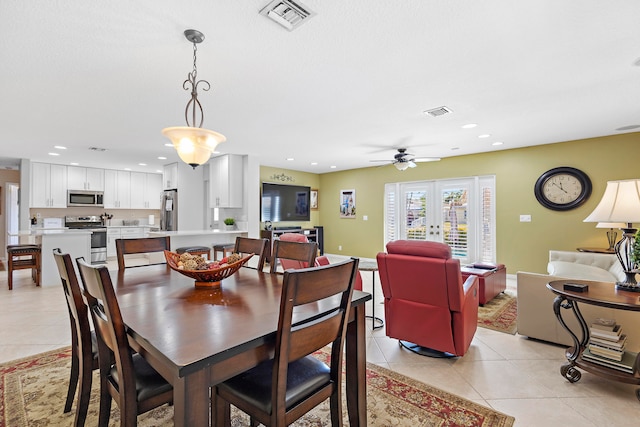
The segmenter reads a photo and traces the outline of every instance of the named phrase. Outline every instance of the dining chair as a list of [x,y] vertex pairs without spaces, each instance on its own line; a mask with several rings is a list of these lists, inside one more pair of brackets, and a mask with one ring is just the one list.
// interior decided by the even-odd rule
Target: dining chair
[[58,247],[52,251],[58,269],[67,306],[70,321],[72,342],[71,369],[67,394],[63,413],[70,412],[75,396],[76,388],[78,388],[78,397],[74,423],[76,427],[84,426],[88,409],[90,396],[93,370],[98,369],[98,353],[95,333],[91,329],[88,310],[83,298],[78,280],[70,255],[62,252]]
[[[257,426],[259,422],[267,426],[287,426],[330,397],[331,422],[333,426],[342,426],[342,412],[341,383],[343,348],[351,303],[351,298],[359,260],[352,258],[341,262],[325,266],[296,270],[286,270],[284,274],[278,324],[275,341],[274,358],[263,362],[251,369],[217,385],[212,391],[212,416],[218,426],[230,426],[230,403],[251,417],[251,426]],[[293,319],[305,310],[301,306],[322,307],[322,312],[306,320]],[[328,365],[312,354],[319,350],[328,352],[326,358]]]
[[[125,255],[141,254],[146,253],[162,252],[165,250],[170,250],[170,236],[165,236],[163,237],[129,238],[130,239],[116,239],[115,241],[118,269],[130,268],[135,266],[129,265],[125,265]],[[154,264],[160,264],[165,262],[153,263]],[[151,264],[144,264],[145,266]]]
[[137,426],[137,416],[164,404],[173,402],[173,388],[140,354],[134,352],[129,345],[126,329],[108,270],[105,266],[92,266],[82,258],[76,259],[83,286],[83,294],[87,302],[96,331],[99,355],[100,391],[99,427],[107,427],[110,418],[111,400],[115,400],[120,409],[120,426]]
[[[241,237],[236,237],[235,245],[233,251],[234,253],[245,254],[249,254],[254,253],[258,258],[258,263],[256,268],[259,272],[263,270],[266,258],[266,254],[269,241],[268,239],[260,239]],[[242,267],[253,268],[245,264]]]
[[[288,268],[300,268],[300,266],[314,266],[314,262],[317,254],[317,242],[296,242],[277,239],[273,243],[273,252],[271,258],[270,273],[276,273],[277,269],[278,261],[280,261],[284,271]],[[282,264],[282,260],[290,260],[295,262],[287,267],[286,261]],[[304,264],[299,264],[298,262],[306,263]]]

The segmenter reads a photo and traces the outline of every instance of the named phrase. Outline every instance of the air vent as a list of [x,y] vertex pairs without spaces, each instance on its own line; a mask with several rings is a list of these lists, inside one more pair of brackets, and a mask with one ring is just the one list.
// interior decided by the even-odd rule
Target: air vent
[[103,152],[107,150],[105,148],[95,147],[89,147],[89,148],[90,151]]
[[452,110],[447,107],[443,106],[441,107],[440,107],[424,111],[425,114],[430,116],[433,117],[437,117],[452,113]]
[[298,27],[311,17],[315,15],[315,13],[309,11],[306,7],[294,2],[290,0],[274,0],[266,6],[260,11],[260,14],[269,18],[290,31]]

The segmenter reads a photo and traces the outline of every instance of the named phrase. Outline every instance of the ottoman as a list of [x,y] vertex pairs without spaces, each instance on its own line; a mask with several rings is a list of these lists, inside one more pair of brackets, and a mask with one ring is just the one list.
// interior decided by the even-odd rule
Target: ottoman
[[461,267],[461,272],[464,281],[471,275],[474,275],[478,277],[479,299],[479,304],[482,305],[491,300],[506,289],[506,268],[504,264],[475,263],[467,266]]

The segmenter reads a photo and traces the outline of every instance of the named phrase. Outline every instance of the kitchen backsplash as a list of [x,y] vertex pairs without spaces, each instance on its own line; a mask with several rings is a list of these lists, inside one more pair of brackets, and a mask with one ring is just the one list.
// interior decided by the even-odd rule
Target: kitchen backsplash
[[160,215],[160,211],[147,209],[141,210],[113,209],[109,209],[89,207],[70,207],[65,209],[40,209],[34,208],[30,209],[30,218],[36,217],[37,222],[37,226],[41,226],[44,218],[62,218],[63,224],[65,216],[101,215],[105,213],[113,215],[110,221],[107,222],[107,225],[116,226],[123,225],[123,220],[138,220],[140,225],[149,225],[150,214],[154,216],[154,225],[159,227]]

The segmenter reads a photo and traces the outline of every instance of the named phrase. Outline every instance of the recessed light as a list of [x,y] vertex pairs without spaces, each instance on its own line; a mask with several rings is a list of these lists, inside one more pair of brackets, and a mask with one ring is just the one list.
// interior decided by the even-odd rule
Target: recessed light
[[145,163],[140,163],[137,165],[142,166],[147,166],[147,164]]
[[124,168],[125,171],[131,171],[131,168]]
[[492,145],[494,146],[498,146],[503,145],[503,142],[502,142],[496,141],[498,142],[493,142]]
[[332,169],[334,169],[338,166],[333,165],[329,167]]
[[159,156],[158,158],[157,156],[157,159],[162,160],[166,160],[167,158],[163,156]]
[[470,124],[466,124],[460,127],[464,128],[462,129],[469,129],[474,128],[478,125],[474,123],[468,123]]
[[161,170],[156,170],[157,173],[163,173],[163,171]]
[[318,162],[311,162],[310,164],[315,166],[316,164],[317,166]]
[[285,160],[289,161],[293,161],[295,159],[293,158],[288,158]]
[[164,146],[169,147],[173,147],[173,144],[171,143],[165,143]]
[[53,152],[49,152],[48,154],[52,156],[58,156],[61,154]]
[[70,165],[74,166],[78,166],[80,164],[76,162],[71,162]]
[[54,148],[62,150],[66,150],[67,148],[68,147],[60,146],[54,146]]
[[478,138],[487,138],[491,136],[490,134],[481,134],[483,135],[479,135]]

